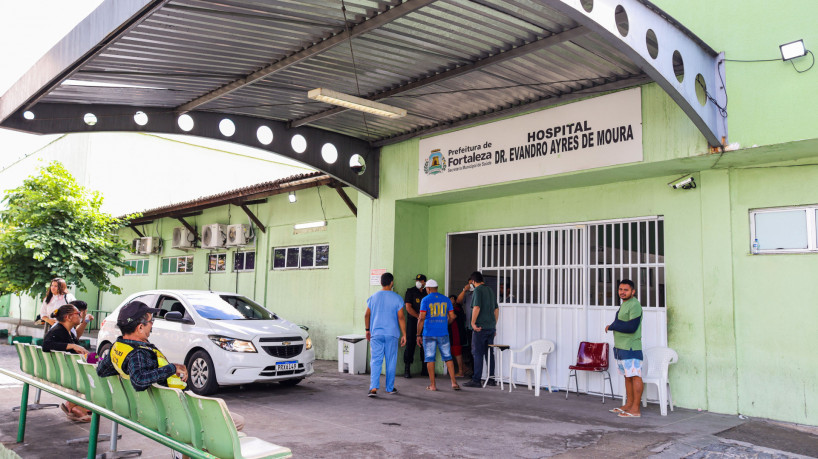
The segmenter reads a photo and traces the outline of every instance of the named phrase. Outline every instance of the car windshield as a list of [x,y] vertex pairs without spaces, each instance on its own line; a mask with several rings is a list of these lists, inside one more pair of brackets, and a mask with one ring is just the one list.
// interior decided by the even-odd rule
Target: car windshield
[[238,296],[209,294],[207,295],[189,295],[188,299],[198,314],[205,319],[214,320],[272,320],[279,319],[274,314],[252,301],[246,298]]

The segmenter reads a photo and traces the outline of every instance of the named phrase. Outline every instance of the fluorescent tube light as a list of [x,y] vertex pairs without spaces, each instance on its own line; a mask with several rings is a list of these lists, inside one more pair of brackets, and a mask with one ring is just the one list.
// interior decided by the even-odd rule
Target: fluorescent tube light
[[323,102],[369,113],[390,118],[400,118],[407,115],[407,110],[365,99],[324,88],[316,88],[308,92],[308,98],[314,100]]
[[805,56],[807,52],[804,45],[803,40],[798,40],[796,41],[780,45],[780,51],[782,56],[782,60],[785,61],[800,57]]
[[315,228],[323,227],[327,225],[327,221],[315,221],[317,222],[312,222],[296,224],[294,225],[294,229],[297,230]]

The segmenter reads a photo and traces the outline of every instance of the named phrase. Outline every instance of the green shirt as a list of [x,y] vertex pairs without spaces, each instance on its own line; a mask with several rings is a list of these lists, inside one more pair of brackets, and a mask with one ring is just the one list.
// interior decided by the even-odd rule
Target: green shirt
[[[642,322],[640,321],[638,328],[634,333],[625,333],[614,331],[614,347],[623,350],[642,350],[641,334]],[[636,318],[642,316],[642,308],[640,303],[634,296],[632,298],[624,302],[617,313],[617,319],[625,322]]]
[[472,307],[480,307],[479,313],[475,321],[475,325],[483,329],[496,329],[496,322],[494,312],[497,307],[496,297],[491,288],[483,284],[475,288],[472,298]]

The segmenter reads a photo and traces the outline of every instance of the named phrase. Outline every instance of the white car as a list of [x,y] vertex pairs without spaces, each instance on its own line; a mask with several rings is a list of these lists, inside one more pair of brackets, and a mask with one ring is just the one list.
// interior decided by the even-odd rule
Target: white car
[[103,321],[98,337],[98,355],[104,356],[121,333],[116,324],[118,314],[123,305],[135,300],[142,301],[150,307],[162,309],[156,316],[149,340],[172,362],[185,363],[189,372],[188,387],[199,395],[214,394],[220,385],[237,385],[258,382],[276,382],[292,387],[314,372],[313,366],[315,355],[308,333],[299,326],[279,317],[251,300],[234,293],[187,290],[153,290],[132,294]]

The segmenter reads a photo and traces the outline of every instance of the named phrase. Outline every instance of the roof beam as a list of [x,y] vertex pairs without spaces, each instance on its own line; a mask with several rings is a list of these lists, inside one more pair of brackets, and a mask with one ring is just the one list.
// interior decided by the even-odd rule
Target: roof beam
[[[598,93],[617,90],[648,83],[652,80],[648,76],[640,75],[631,76],[600,85],[583,88],[557,96],[545,96],[539,100],[530,102],[522,101],[517,104],[491,111],[483,114],[467,117],[454,121],[443,121],[431,127],[420,130],[410,131],[396,136],[373,142],[373,146],[381,147],[424,135],[484,121],[492,120],[504,116],[508,116],[543,108],[588,97]],[[592,90],[592,93],[578,92],[584,90]]]
[[[717,147],[727,144],[727,114],[721,107],[726,107],[726,93],[723,56],[712,49],[690,31],[656,6],[643,0],[595,0],[590,6],[580,0],[538,0],[598,34],[609,44],[624,54],[664,90],[685,113],[703,135],[711,147]],[[627,13],[627,25],[623,31],[615,14],[618,8]],[[655,35],[657,46],[655,50],[649,50],[645,43],[649,33]],[[683,63],[683,73],[679,79],[674,65],[677,53]]]
[[50,50],[11,87],[0,99],[0,121],[4,120],[23,107],[27,109],[33,105],[65,80],[71,77],[80,67],[104,51],[126,33],[138,25],[169,0],[106,0],[83,20]]
[[245,204],[239,204],[239,206],[246,214],[259,228],[262,232],[262,233],[266,233],[266,228],[262,223],[254,214]]
[[355,37],[369,32],[426,6],[434,2],[436,0],[406,0],[405,2],[357,25],[352,27],[347,31],[341,32],[267,66],[244,77],[236,80],[176,108],[177,112],[187,112],[268,76],[276,72],[326,51]]
[[[546,37],[515,48],[510,49],[473,62],[469,64],[464,65],[384,91],[375,94],[366,98],[373,101],[387,98],[463,75],[493,65],[572,40],[592,32],[583,26],[579,26],[559,33],[550,35]],[[306,117],[295,120],[290,123],[290,127],[296,127],[312,123],[320,119],[348,110],[343,107],[336,107]]]

